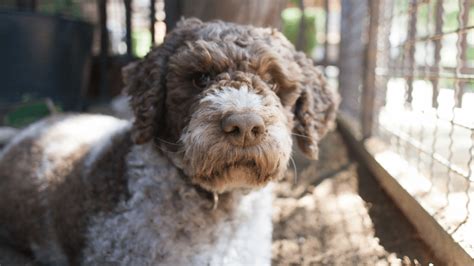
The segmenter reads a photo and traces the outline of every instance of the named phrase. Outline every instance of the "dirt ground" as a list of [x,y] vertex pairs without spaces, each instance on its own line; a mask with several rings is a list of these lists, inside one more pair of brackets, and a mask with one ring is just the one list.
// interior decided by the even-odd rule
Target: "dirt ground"
[[294,172],[289,172],[288,177],[277,185],[274,191],[275,195],[273,220],[274,224],[272,259],[272,265],[418,265],[439,264],[429,249],[419,238],[414,229],[380,187],[372,176],[349,155],[341,137],[338,133],[332,133],[321,142],[320,160],[316,163],[307,161],[296,153],[295,159],[298,171],[297,183],[294,182]]
[[[297,184],[294,183],[294,172],[290,170],[287,178],[275,186],[273,249],[272,265],[415,265],[419,263],[426,265],[430,262],[439,265],[429,250],[419,238],[414,230],[405,218],[381,189],[370,174],[350,157],[339,134],[333,132],[321,142],[320,160],[316,163],[307,161],[296,153],[295,160],[297,167]],[[29,259],[0,244],[0,265],[33,265]]]

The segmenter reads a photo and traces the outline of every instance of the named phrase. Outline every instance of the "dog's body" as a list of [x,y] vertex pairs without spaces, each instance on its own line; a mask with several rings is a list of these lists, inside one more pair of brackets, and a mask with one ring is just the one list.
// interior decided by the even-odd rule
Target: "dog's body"
[[293,131],[303,152],[311,158],[316,158],[318,141],[331,125],[338,102],[336,94],[329,90],[321,75],[304,55],[297,52],[277,31],[217,22],[205,23],[193,19],[184,21],[165,40],[164,44],[152,51],[144,60],[133,64],[125,70],[126,88],[135,117],[133,123],[99,115],[75,115],[52,117],[31,126],[13,140],[0,155],[0,237],[22,250],[32,253],[38,261],[48,264],[122,265],[264,265],[270,263],[271,237],[271,193],[268,183],[284,176],[291,153]]
[[[222,265],[232,262],[242,265],[263,265],[269,262],[270,254],[271,226],[271,194],[268,188],[246,194],[235,192],[223,194],[216,210],[205,212],[213,206],[212,198],[188,184],[181,174],[160,152],[150,145],[132,146],[129,139],[130,127],[128,122],[109,117],[94,115],[56,116],[29,127],[6,148],[2,155],[0,169],[9,169],[12,173],[1,173],[10,180],[2,180],[0,209],[15,211],[9,215],[0,212],[1,222],[15,227],[8,230],[14,234],[15,245],[24,249],[30,248],[38,259],[46,263],[66,264],[69,258],[74,258],[73,265],[81,262],[85,265],[151,265],[158,262],[168,265]],[[33,194],[16,194],[25,204],[19,209],[8,206],[19,199],[4,198],[20,187]],[[42,208],[46,212],[36,212]],[[33,162],[39,165],[29,165]]]

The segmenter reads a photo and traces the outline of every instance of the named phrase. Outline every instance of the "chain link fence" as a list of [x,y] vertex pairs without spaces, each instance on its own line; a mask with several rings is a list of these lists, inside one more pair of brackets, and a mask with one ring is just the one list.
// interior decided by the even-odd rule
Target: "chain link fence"
[[353,134],[367,146],[375,158],[398,182],[443,228],[470,256],[474,256],[474,88],[474,3],[469,0],[452,1],[434,0],[406,0],[362,1],[342,0],[340,67],[339,89],[342,95],[342,116],[351,126]]

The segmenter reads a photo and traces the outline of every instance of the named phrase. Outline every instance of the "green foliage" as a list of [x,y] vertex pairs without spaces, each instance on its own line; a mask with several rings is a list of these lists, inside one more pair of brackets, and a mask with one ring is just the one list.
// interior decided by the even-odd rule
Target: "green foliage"
[[151,47],[151,34],[149,30],[141,29],[139,30],[133,30],[132,33],[132,42],[133,52],[134,56],[141,58],[145,56],[149,51]]
[[[300,27],[300,24],[303,13],[299,8],[293,7],[291,8],[286,8],[281,14],[283,22],[283,34],[295,45],[297,44]],[[316,22],[317,18],[324,18],[324,12],[322,12],[323,17],[318,9],[312,8],[307,8],[304,12],[305,26],[305,30],[304,34],[306,42],[304,45],[303,50],[308,54],[312,53],[317,44],[316,37]]]
[[37,100],[20,104],[19,104],[12,108],[4,117],[3,121],[5,125],[18,128],[24,127],[49,115],[52,114],[53,108],[55,112],[61,108],[54,106],[50,100]]
[[69,0],[53,0],[51,1],[46,1],[42,3],[40,2],[38,5],[38,10],[41,12],[49,14],[54,14],[67,16],[77,18],[82,18],[82,16],[80,6],[78,2],[77,1]]

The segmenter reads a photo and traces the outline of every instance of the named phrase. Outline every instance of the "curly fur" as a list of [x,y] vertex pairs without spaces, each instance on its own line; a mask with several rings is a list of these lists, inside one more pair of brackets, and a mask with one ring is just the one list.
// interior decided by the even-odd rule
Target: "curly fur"
[[133,129],[136,143],[143,143],[157,136],[173,143],[177,142],[191,112],[194,101],[200,92],[193,87],[192,78],[201,73],[211,73],[217,82],[222,77],[230,78],[236,72],[258,76],[260,81],[273,90],[285,108],[293,111],[295,127],[293,131],[301,136],[297,137],[298,143],[303,152],[311,159],[317,159],[317,143],[333,125],[335,115],[339,102],[339,95],[330,89],[321,73],[303,53],[295,51],[293,47],[281,33],[273,29],[256,28],[249,26],[243,26],[217,21],[210,23],[203,23],[195,18],[182,21],[176,29],[165,38],[164,44],[148,54],[145,60],[131,65],[124,70],[126,87],[131,99],[131,105],[136,117]]
[[[322,75],[305,55],[299,52],[276,30],[237,25],[218,21],[203,23],[196,19],[183,20],[165,39],[163,44],[155,48],[143,59],[124,68],[123,74],[134,118],[132,123],[104,116],[84,115],[70,115],[50,118],[32,126],[16,137],[0,156],[0,236],[19,249],[31,253],[42,263],[61,265],[116,265],[153,265],[159,262],[165,265],[207,265],[242,264],[263,265],[270,263],[271,219],[271,193],[267,183],[283,176],[291,155],[293,133],[303,152],[311,159],[317,158],[317,144],[332,125],[339,100],[337,94],[329,89]],[[230,114],[251,114],[260,116],[265,128],[258,143],[241,147],[230,141],[221,128],[221,121]],[[220,193],[219,205],[215,211],[211,211],[212,193]]]

